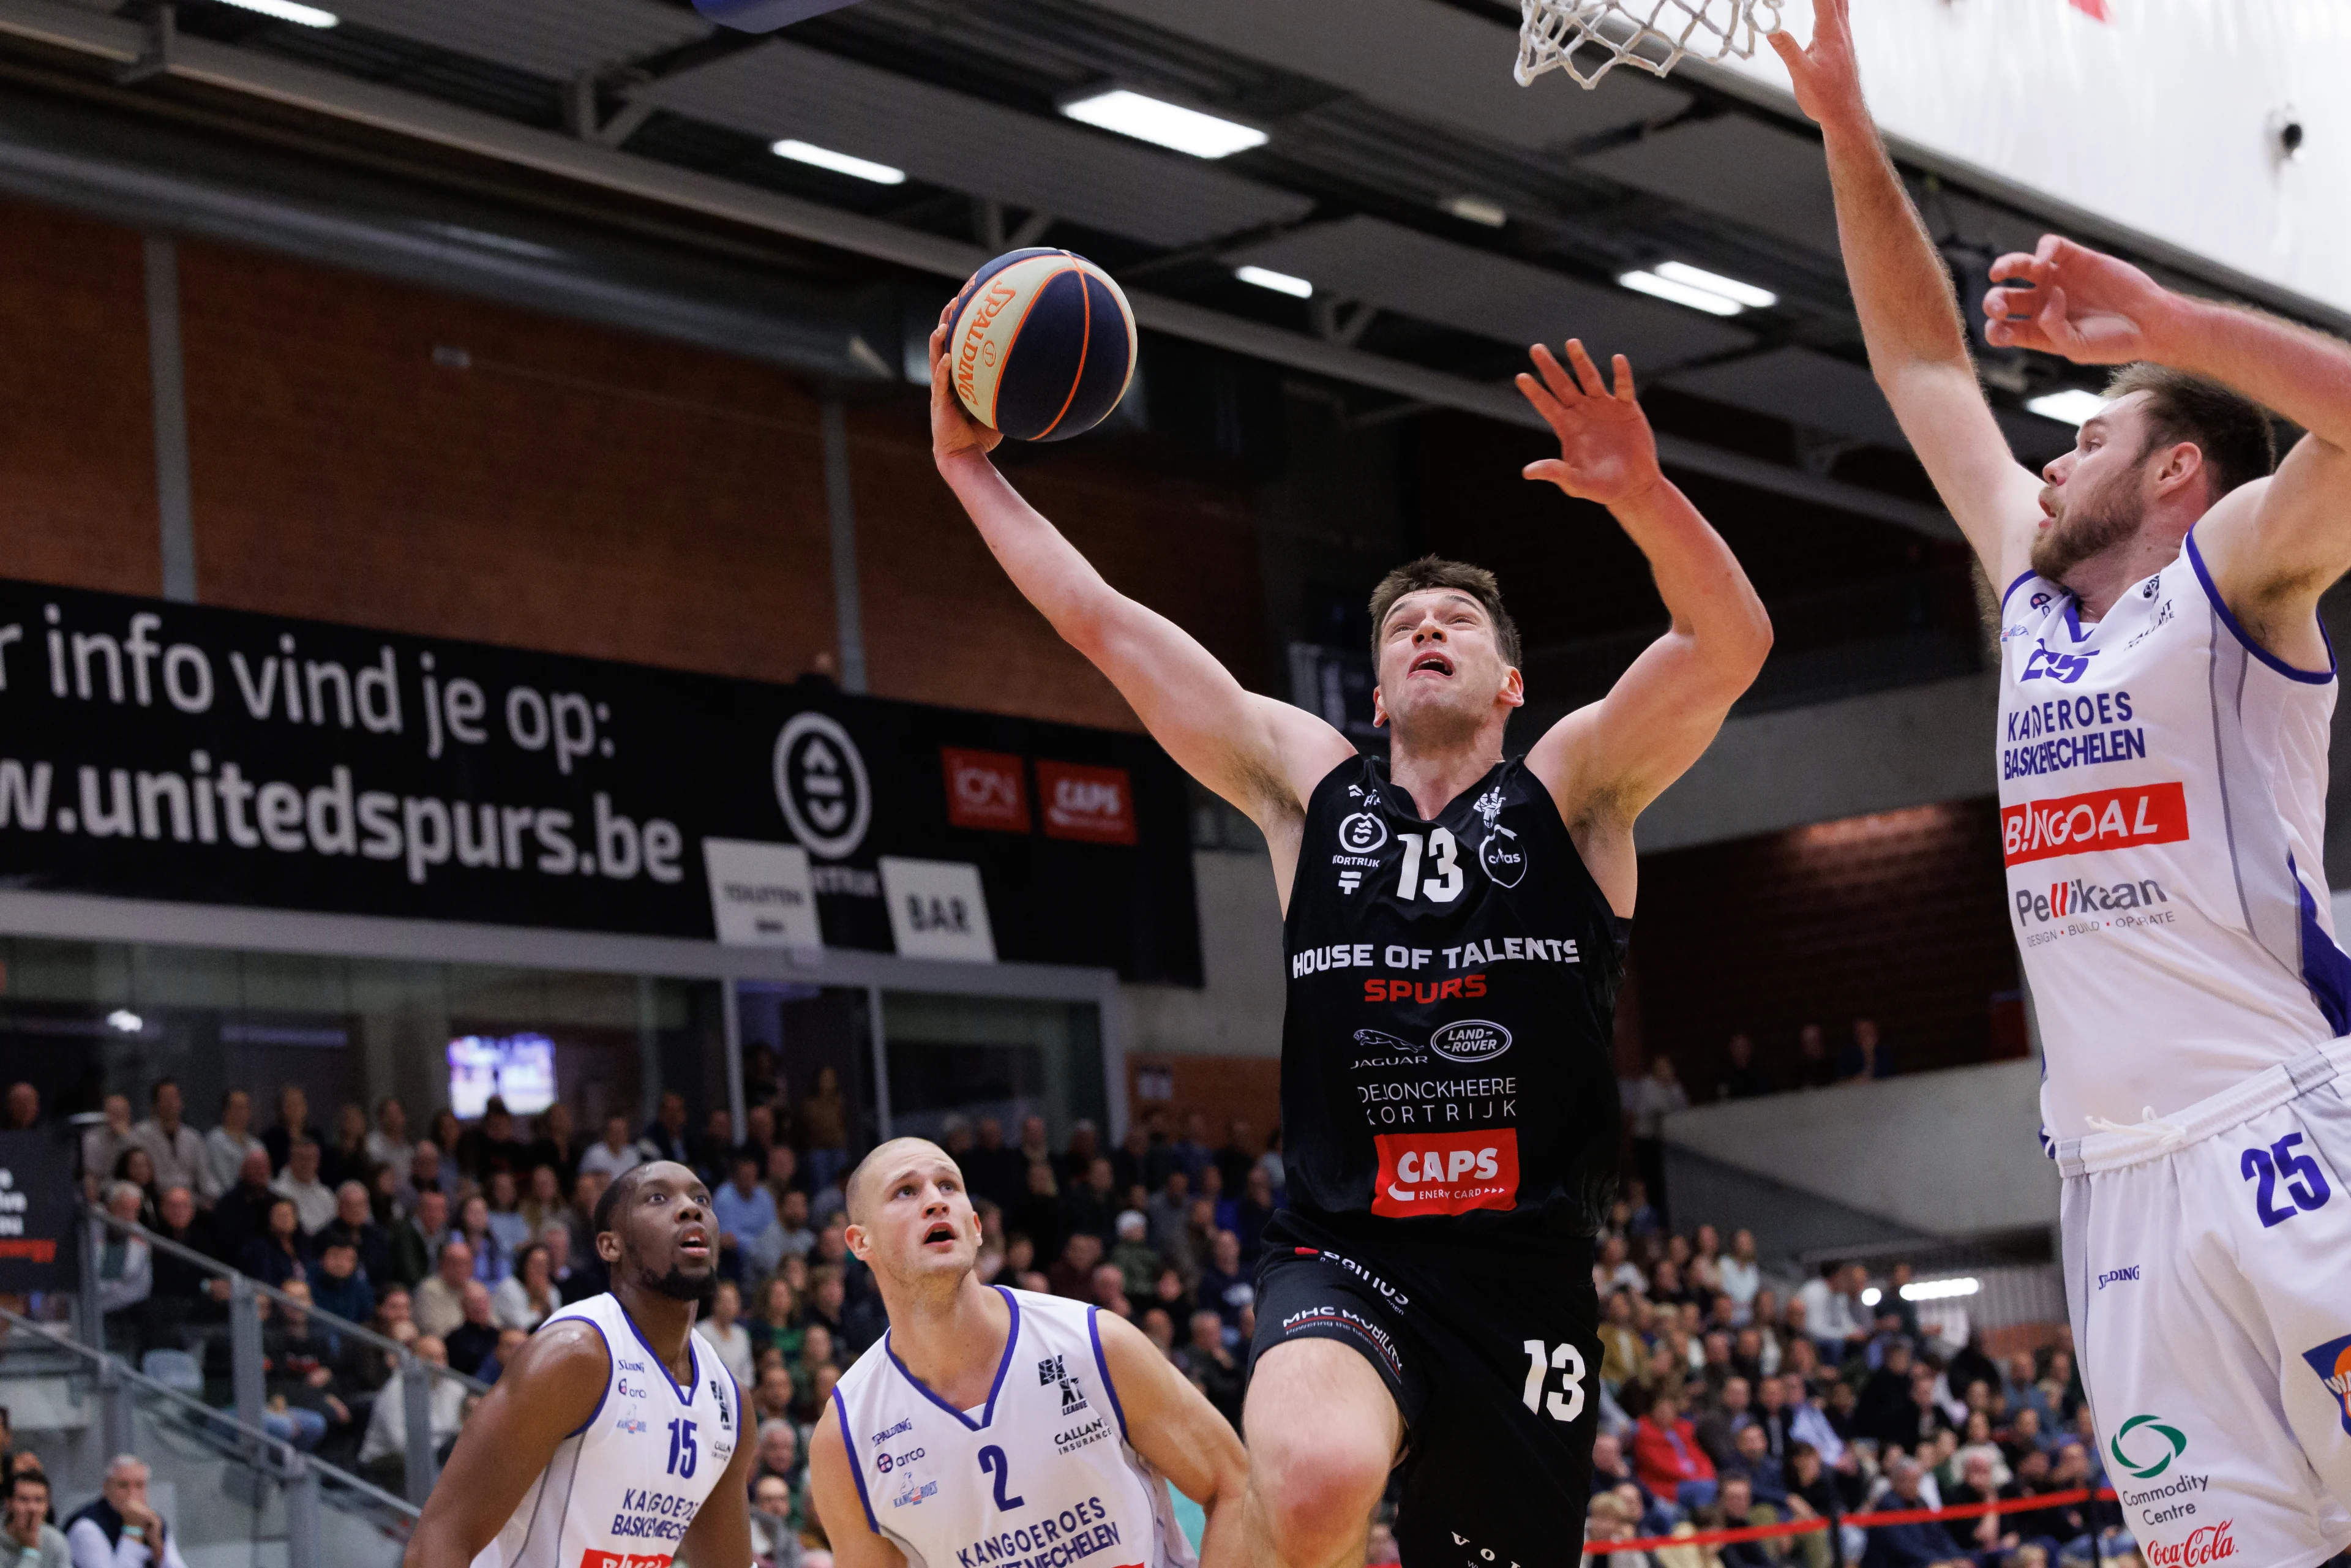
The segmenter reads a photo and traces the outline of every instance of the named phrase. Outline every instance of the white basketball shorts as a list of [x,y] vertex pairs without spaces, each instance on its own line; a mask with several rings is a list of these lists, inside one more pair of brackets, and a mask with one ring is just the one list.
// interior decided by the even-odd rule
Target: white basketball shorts
[[2149,1568],[2313,1568],[2351,1544],[2351,1038],[2325,1044],[2171,1116],[2061,1144],[2064,1248],[2069,1310],[2106,1470]]

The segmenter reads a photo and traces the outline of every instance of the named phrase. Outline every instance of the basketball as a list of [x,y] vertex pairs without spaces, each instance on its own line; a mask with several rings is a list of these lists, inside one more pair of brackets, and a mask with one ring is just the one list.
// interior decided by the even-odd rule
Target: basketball
[[974,418],[1010,438],[1033,442],[1063,441],[1094,428],[1117,407],[1132,381],[1137,355],[1137,332],[1131,308],[1116,282],[1102,268],[1070,251],[1041,247],[1013,251],[988,263],[966,284],[956,300],[948,345],[956,395]]

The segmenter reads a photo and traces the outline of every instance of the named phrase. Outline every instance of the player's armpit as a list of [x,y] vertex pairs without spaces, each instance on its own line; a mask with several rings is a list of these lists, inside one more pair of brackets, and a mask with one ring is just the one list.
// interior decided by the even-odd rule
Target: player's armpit
[[1238,1568],[1244,1557],[1241,1506],[1247,1484],[1248,1460],[1239,1438],[1230,1425],[1138,1329],[1114,1315],[1096,1312],[1094,1319],[1109,1375],[1133,1447],[1184,1494],[1202,1506],[1207,1517],[1200,1554],[1202,1568]]
[[749,1487],[757,1454],[756,1432],[747,1428],[737,1431],[736,1448],[725,1474],[702,1503],[681,1539],[675,1556],[691,1568],[732,1568],[751,1563],[756,1556],[749,1519]]
[[2248,483],[2220,499],[2196,525],[2193,537],[2222,601],[2244,630],[2264,651],[2297,668],[2313,672],[2329,669],[2333,656],[2316,615],[2320,599],[2351,567],[2351,453],[2306,435],[2290,451],[2274,476]]
[[853,1460],[843,1439],[834,1406],[822,1412],[813,1429],[810,1457],[810,1500],[834,1555],[836,1568],[905,1568],[905,1558],[896,1546],[875,1531],[852,1467]]
[[439,1483],[428,1500],[403,1555],[403,1568],[466,1568],[505,1525],[562,1442],[593,1416],[609,1386],[611,1363],[602,1336],[590,1322],[569,1321],[554,1324],[531,1336],[517,1359],[468,1416]]

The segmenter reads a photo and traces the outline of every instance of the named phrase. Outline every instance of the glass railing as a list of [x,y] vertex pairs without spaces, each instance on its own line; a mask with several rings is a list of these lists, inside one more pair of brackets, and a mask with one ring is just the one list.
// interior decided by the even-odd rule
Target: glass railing
[[[486,1392],[488,1385],[472,1377],[424,1361],[400,1342],[243,1274],[214,1259],[93,1206],[83,1210],[90,1221],[202,1270],[226,1290],[218,1318],[187,1322],[174,1331],[198,1375],[207,1362],[219,1363],[225,1341],[228,1403],[223,1406],[247,1427],[262,1428],[267,1404],[263,1317],[256,1303],[266,1299],[280,1314],[289,1311],[306,1315],[314,1333],[359,1343],[387,1358],[392,1374],[371,1400],[401,1399],[402,1462],[396,1467],[398,1488],[410,1502],[422,1505],[438,1476],[438,1452],[451,1434],[434,1431],[434,1411],[445,1408],[452,1396],[435,1394],[440,1386],[455,1385],[465,1400]],[[97,1247],[81,1247],[82,1281],[77,1302],[76,1332],[82,1343],[137,1357],[152,1347],[132,1330],[134,1308],[112,1313],[102,1312]]]
[[189,1564],[263,1568],[397,1568],[419,1509],[402,1498],[311,1456],[226,1409],[218,1409],[48,1325],[0,1307],[0,1385],[59,1385],[81,1421],[33,1446],[47,1465],[62,1507],[96,1493],[112,1455],[133,1454],[150,1467],[150,1499]]

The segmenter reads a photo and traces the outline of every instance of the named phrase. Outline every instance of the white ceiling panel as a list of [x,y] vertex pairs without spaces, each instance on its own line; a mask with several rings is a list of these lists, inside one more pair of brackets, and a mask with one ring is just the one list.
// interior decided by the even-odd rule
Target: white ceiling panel
[[1340,87],[1380,106],[1425,121],[1455,127],[1531,150],[1677,113],[1689,102],[1683,93],[1629,71],[1612,72],[1596,90],[1586,92],[1554,76],[1521,89],[1512,78],[1518,42],[1511,27],[1427,0],[1092,0],[1095,5],[1218,48]]
[[1718,319],[1611,287],[1589,284],[1526,263],[1464,246],[1369,216],[1360,215],[1302,230],[1231,253],[1228,258],[1307,278],[1322,290],[1411,317],[1518,345],[1582,337],[1597,360],[1625,352],[1639,376],[1700,357],[1734,350],[1752,342],[1750,335]]
[[1311,199],[1257,183],[1212,163],[993,104],[883,70],[778,40],[660,80],[644,90],[646,98],[677,112],[764,137],[791,138],[895,166],[928,182],[1165,246],[1184,246],[1259,226],[1300,220],[1311,210]]
[[648,0],[333,0],[332,9],[352,23],[459,53],[561,79],[640,57],[704,37],[715,29],[694,12]]
[[1831,256],[1838,250],[1833,199],[1822,148],[1816,141],[1781,131],[1741,115],[1728,116],[1677,126],[1631,143],[1578,160],[1580,168],[1736,221]]

